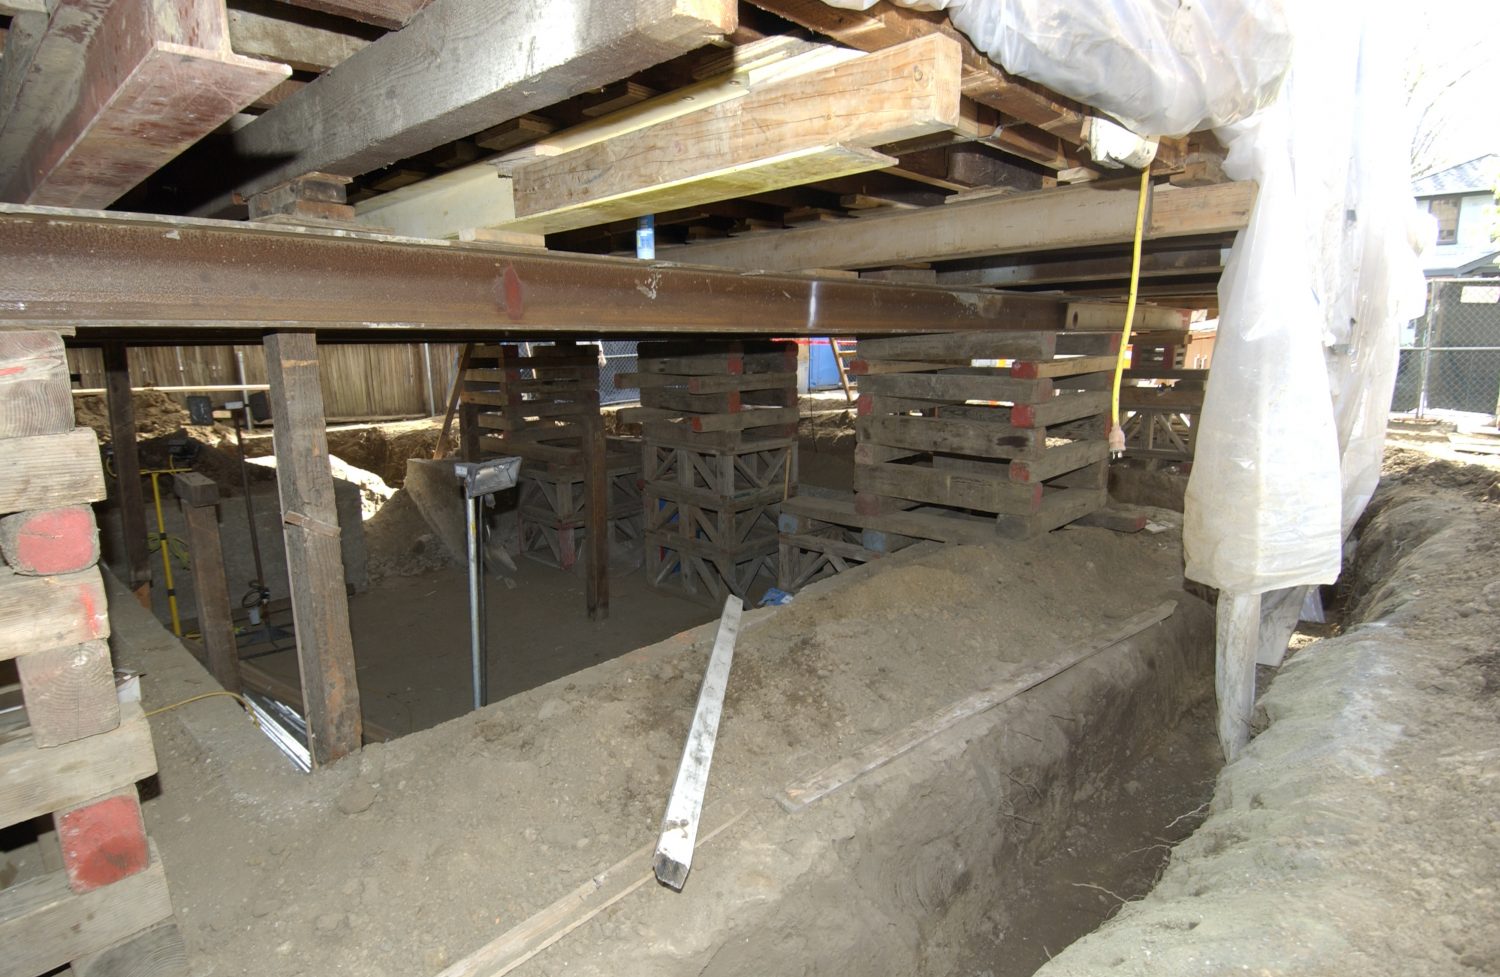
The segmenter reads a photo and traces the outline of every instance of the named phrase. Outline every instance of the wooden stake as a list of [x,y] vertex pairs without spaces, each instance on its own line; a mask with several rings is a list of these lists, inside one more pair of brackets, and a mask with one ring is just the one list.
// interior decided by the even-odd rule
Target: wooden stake
[[1217,609],[1216,650],[1216,691],[1218,706],[1218,735],[1226,761],[1233,761],[1248,743],[1255,698],[1255,672],[1261,620],[1260,611],[1261,595],[1220,591]]
[[207,477],[194,473],[185,473],[174,477],[186,525],[199,627],[207,659],[207,667],[214,677],[227,691],[241,691],[241,682],[238,667],[238,648],[234,633],[217,516],[217,486]]
[[121,517],[121,529],[128,570],[128,585],[145,608],[150,608],[151,576],[143,495],[142,491],[128,361],[128,349],[123,343],[111,342],[103,345],[103,358],[106,375],[107,404],[113,450],[113,464],[117,485],[117,501]]
[[597,621],[607,619],[609,611],[609,541],[610,531],[608,504],[610,478],[607,469],[605,435],[596,392],[593,397],[593,411],[582,416],[585,487],[588,500],[586,537],[587,553],[586,580],[586,600],[590,619]]
[[266,336],[265,346],[274,420],[273,435],[300,673],[313,764],[327,764],[357,750],[361,742],[361,717],[332,477],[329,462],[316,345],[311,333],[277,333]]

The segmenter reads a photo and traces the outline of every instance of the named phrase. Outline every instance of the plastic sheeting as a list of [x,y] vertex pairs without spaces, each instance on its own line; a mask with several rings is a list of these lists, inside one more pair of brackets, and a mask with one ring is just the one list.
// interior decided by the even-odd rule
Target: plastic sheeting
[[[1386,419],[1396,369],[1399,324],[1420,314],[1425,294],[1414,242],[1420,222],[1406,182],[1407,136],[1401,125],[1396,15],[1382,7],[1343,0],[1281,6],[1274,0],[1224,0],[1210,5],[1164,0],[898,0],[903,6],[947,10],[954,23],[1008,70],[1110,113],[1146,135],[1177,133],[1209,123],[1229,150],[1224,169],[1232,178],[1257,180],[1261,188],[1248,229],[1238,236],[1219,287],[1220,324],[1187,497],[1184,538],[1188,577],[1222,590],[1251,595],[1334,581],[1341,566],[1342,542],[1368,501],[1378,479]],[[834,6],[868,10],[874,0],[824,0]]]
[[[1180,135],[1200,128],[1221,126],[1247,117],[1273,101],[1284,74],[1292,43],[1278,0],[1234,0],[1200,3],[1177,0],[894,0],[897,5],[925,10],[946,10],[954,25],[1007,71],[1032,80],[1111,115],[1143,136]],[[879,0],[824,0],[828,5],[866,11]]]

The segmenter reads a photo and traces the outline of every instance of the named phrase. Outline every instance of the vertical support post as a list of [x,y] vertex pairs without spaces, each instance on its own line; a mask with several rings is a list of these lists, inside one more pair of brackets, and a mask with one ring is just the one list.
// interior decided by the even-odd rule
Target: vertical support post
[[218,486],[211,480],[194,472],[174,476],[175,490],[181,501],[182,512],[186,523],[199,629],[204,647],[209,671],[225,690],[238,692],[241,688],[237,644],[234,634],[217,515]]
[[596,390],[590,399],[592,410],[586,410],[582,418],[585,489],[587,496],[587,526],[586,533],[587,559],[585,588],[588,615],[591,620],[600,621],[607,619],[609,611],[609,514],[608,509],[609,481],[606,456],[606,441]]
[[475,710],[487,705],[487,618],[484,585],[484,564],[482,548],[484,494],[466,498],[466,532],[467,546],[473,700]]
[[122,537],[128,572],[128,586],[144,607],[150,608],[151,576],[145,514],[135,427],[127,348],[123,343],[111,342],[103,345],[103,359],[106,376],[107,409],[110,423]]
[[1256,660],[1259,643],[1261,595],[1221,591],[1217,605],[1216,634],[1216,692],[1218,708],[1218,734],[1226,762],[1234,760],[1249,742],[1255,697]]
[[315,339],[311,333],[269,334],[264,340],[273,412],[273,438],[300,672],[311,754],[315,765],[327,764],[359,749],[362,726],[333,484],[329,459]]

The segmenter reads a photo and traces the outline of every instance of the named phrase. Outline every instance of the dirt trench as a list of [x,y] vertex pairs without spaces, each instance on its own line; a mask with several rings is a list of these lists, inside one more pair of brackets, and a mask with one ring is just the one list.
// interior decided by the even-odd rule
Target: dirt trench
[[1495,912],[1500,865],[1500,752],[1493,747],[1500,735],[1500,659],[1494,635],[1500,590],[1500,509],[1490,503],[1497,474],[1492,467],[1429,461],[1405,450],[1387,453],[1387,478],[1360,527],[1357,556],[1343,583],[1346,616],[1343,633],[1304,646],[1283,666],[1259,701],[1265,727],[1242,756],[1223,770],[1205,823],[1176,850],[1157,888],[1041,969],[1039,977],[1096,977],[1104,975],[1354,974],[1395,977],[1500,974],[1500,919]]

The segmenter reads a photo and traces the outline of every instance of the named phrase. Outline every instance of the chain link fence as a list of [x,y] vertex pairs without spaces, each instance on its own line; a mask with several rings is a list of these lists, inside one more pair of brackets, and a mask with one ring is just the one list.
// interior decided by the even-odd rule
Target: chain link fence
[[633,388],[617,389],[615,379],[617,375],[636,372],[637,366],[637,343],[633,341],[603,340],[600,344],[603,358],[600,371],[600,404],[606,405],[631,402],[639,399],[639,391]]
[[1391,410],[1420,417],[1436,412],[1458,412],[1494,417],[1500,398],[1500,279],[1435,279],[1430,281],[1426,314],[1407,326],[1402,338],[1399,369]]

